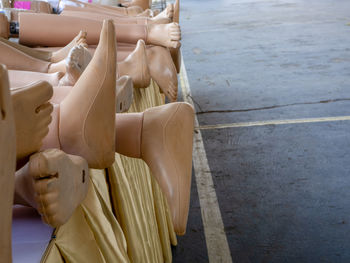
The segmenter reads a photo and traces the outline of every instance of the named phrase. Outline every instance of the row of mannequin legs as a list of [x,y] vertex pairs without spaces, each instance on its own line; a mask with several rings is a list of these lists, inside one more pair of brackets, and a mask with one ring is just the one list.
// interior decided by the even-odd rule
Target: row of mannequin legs
[[[0,180],[4,215],[0,219],[0,242],[4,258],[10,258],[10,235],[11,207],[13,203],[34,207],[41,214],[43,221],[54,227],[64,224],[85,197],[88,188],[89,168],[103,169],[110,166],[114,161],[115,152],[145,161],[166,197],[171,211],[175,233],[185,234],[188,214],[190,192],[194,111],[190,105],[185,103],[172,103],[152,108],[140,113],[117,113],[127,110],[132,101],[132,88],[147,88],[152,77],[170,101],[177,101],[177,72],[176,57],[168,49],[180,47],[180,31],[177,23],[173,23],[174,6],[170,6],[156,17],[124,17],[117,7],[98,6],[93,4],[82,4],[82,7],[69,7],[60,15],[30,13],[24,12],[19,14],[20,29],[19,42],[27,45],[64,46],[60,48],[31,48],[6,40],[7,35],[0,40],[0,75]],[[2,29],[9,25],[6,21],[1,23]],[[91,10],[101,10],[92,17]],[[126,44],[117,44],[122,38]],[[57,30],[57,22],[62,30]]]

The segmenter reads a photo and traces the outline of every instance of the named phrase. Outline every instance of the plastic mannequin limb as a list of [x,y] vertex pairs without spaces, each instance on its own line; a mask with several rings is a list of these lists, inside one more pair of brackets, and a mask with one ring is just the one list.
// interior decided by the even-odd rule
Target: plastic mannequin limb
[[29,162],[20,170],[16,172],[15,193],[15,204],[20,204],[36,208],[41,215],[44,222],[55,228],[66,223],[73,213],[78,205],[84,200],[88,190],[89,175],[87,162],[79,156],[69,155],[58,149],[49,149],[42,152],[32,155]]
[[[156,23],[156,22],[160,23],[164,21],[163,23],[167,23],[171,22],[173,17],[174,11],[174,5],[172,4],[168,4],[167,8],[161,12],[161,13],[154,17],[143,17],[141,16],[133,17],[122,15],[112,10],[104,9],[93,9],[81,7],[73,6],[66,6],[61,14],[65,14],[70,12],[74,12],[74,13],[78,12],[87,13],[91,14],[92,13],[100,15],[108,15],[114,18],[121,19],[121,23],[124,20],[128,20],[131,22],[124,22],[127,23],[133,23],[130,21],[135,21],[134,23],[140,24],[144,24],[148,21],[152,23]],[[146,22],[141,22],[144,21]]]
[[[116,113],[122,113],[128,111],[132,103],[133,99],[133,85],[131,77],[127,76],[121,76],[116,82]],[[73,87],[71,86],[63,86],[59,87],[54,87],[54,94],[51,100],[52,103],[56,104],[60,104],[69,93]]]
[[118,76],[128,75],[132,77],[134,88],[147,88],[150,83],[150,74],[147,61],[146,50],[145,44],[143,40],[139,40],[134,51],[123,61],[118,63]]
[[[41,14],[21,13],[19,19],[20,25],[19,40],[21,44],[28,45],[57,46],[65,45],[82,29],[88,29],[87,42],[90,45],[94,45],[98,43],[102,22],[95,20],[56,15]],[[152,24],[146,25],[124,24],[116,25],[116,37],[118,42],[135,43],[140,39],[144,40],[146,44],[150,44],[159,45],[167,47],[179,47],[180,45],[181,33],[179,25],[175,23],[170,23],[168,24]]]
[[77,45],[72,48],[69,53],[67,57],[63,60],[59,62],[55,63],[48,62],[43,60],[37,59],[15,48],[0,41],[0,53],[5,55],[0,56],[0,62],[6,65],[10,69],[32,71],[47,73],[61,72],[66,73],[64,77],[59,81],[63,85],[73,85],[77,80],[86,67],[90,60],[91,56],[87,49],[81,45]]
[[43,143],[43,149],[54,148],[59,148],[70,154],[79,155],[86,159],[90,167],[100,169],[110,166],[114,161],[114,145],[115,127],[114,123],[116,102],[116,93],[115,89],[116,83],[116,51],[115,30],[112,20],[104,20],[101,32],[101,37],[100,42],[91,61],[73,88],[61,103],[55,106],[52,116],[53,120],[50,125],[48,134]]
[[9,38],[10,32],[10,30],[8,20],[6,16],[4,15],[6,14],[0,13],[0,37],[7,38]]
[[19,88],[30,84],[39,80],[47,81],[50,85],[54,86],[58,86],[59,84],[60,79],[64,76],[64,73],[60,72],[52,73],[43,73],[28,71],[27,71],[8,70],[9,80],[11,88]]
[[[127,76],[121,76],[116,82],[116,113],[120,113],[125,112],[128,110],[132,103],[133,99],[133,83],[131,77]],[[49,101],[55,104],[60,104],[73,88],[72,86],[61,86],[59,87],[54,87],[54,94],[51,100]]]
[[[180,73],[181,63],[181,58],[180,47],[176,47],[178,48],[169,48],[171,56],[174,62],[175,68],[176,66],[177,73]],[[173,22],[178,23],[179,23],[180,4],[180,0],[176,0],[174,6],[174,11]]]
[[[78,6],[66,5],[63,10],[70,11],[79,11],[96,12],[102,14],[107,14],[115,16],[124,17],[135,17],[152,18],[156,16],[155,14],[156,12],[150,9],[146,9],[145,11],[138,7],[122,8],[128,12],[128,14],[124,13],[117,12],[112,8],[115,8],[111,5],[112,9],[108,8],[101,8],[102,5],[99,4],[97,8],[94,6],[90,6],[89,7],[90,3],[85,3],[89,6],[83,7],[85,6]],[[132,11],[133,15],[130,15],[130,9],[135,9],[135,8],[140,10],[140,13]],[[165,12],[166,16],[169,13]]]
[[14,176],[16,156],[15,126],[13,113],[12,110],[12,103],[10,97],[9,84],[6,69],[3,65],[0,65],[0,146],[0,200],[1,198],[0,207],[1,211],[0,222],[0,262],[7,263],[12,261],[11,240],[12,209],[14,189]]
[[[170,101],[174,102],[177,98],[178,82],[176,69],[173,62],[168,49],[158,46],[147,46],[146,49],[147,60],[141,59],[136,59],[142,55],[136,56],[135,52],[136,50],[134,45],[125,45],[118,45],[118,58],[120,53],[123,54],[129,54],[129,58],[133,59],[124,59],[124,61],[118,63],[118,75],[129,75],[133,78],[134,86],[139,87],[141,86],[134,82],[136,78],[142,80],[141,76],[143,76],[147,76],[147,78],[143,77],[143,79],[148,80],[148,74],[159,86],[162,92],[167,96]],[[150,72],[145,75],[146,64],[142,69],[137,69],[142,65],[139,61],[147,61],[147,71]],[[146,82],[138,81],[138,83],[145,83],[144,87],[147,87]],[[125,68],[126,64],[125,61],[129,61],[128,62],[129,67]],[[141,75],[142,72],[145,72],[145,74]]]
[[130,157],[143,159],[147,163],[166,197],[171,211],[175,232],[180,235],[185,234],[188,215],[191,179],[192,159],[192,150],[194,123],[194,110],[188,103],[171,103],[162,106],[149,109],[142,113],[138,113],[116,114],[116,143],[115,147],[117,152]]
[[131,0],[133,1],[126,2],[122,2],[122,5],[126,7],[137,6],[138,6],[144,9],[145,11],[145,9],[149,9],[150,7],[150,1],[148,0]]
[[147,55],[147,59],[150,72],[152,78],[159,86],[161,90],[168,98],[172,102],[177,101],[178,82],[176,69],[173,62],[169,52],[166,48],[158,46],[154,46],[152,47],[148,47],[146,51]]
[[114,13],[118,13],[122,15],[135,16],[142,14],[144,11],[141,7],[135,6],[127,8],[123,7],[120,7],[109,5],[100,4],[88,3],[77,0],[69,0],[72,2],[78,4],[86,9],[94,10],[98,10],[113,11]]
[[53,63],[38,59],[26,54],[20,50],[4,43],[0,41],[0,53],[3,54],[0,58],[0,62],[6,65],[9,69],[22,70],[41,72],[48,73],[58,72],[59,71],[64,73],[68,72],[69,73],[71,69],[68,67],[74,67],[78,66],[82,68],[81,71],[86,65],[85,60],[88,61],[90,57],[89,51],[84,52],[84,47],[80,45],[74,46],[70,51],[65,59],[57,63]]
[[87,47],[86,40],[86,32],[82,31],[80,31],[76,37],[68,44],[65,47],[61,48],[54,52],[52,52],[41,50],[34,49],[8,40],[3,38],[0,38],[0,42],[2,42],[17,49],[30,56],[36,58],[40,60],[51,62],[57,62],[61,61],[67,57],[71,49],[75,46],[80,44],[86,47]]
[[51,115],[53,108],[49,101],[53,94],[53,90],[50,84],[44,81],[40,81],[33,84],[20,88],[11,91],[11,97],[14,108],[14,114],[16,126],[16,149],[17,167],[19,168],[25,164],[28,161],[29,155],[39,150],[42,145],[42,141],[48,133],[48,127],[51,121]]
[[166,24],[172,22],[170,18],[166,17],[157,17],[153,18],[141,17],[123,17],[110,14],[83,10],[77,11],[66,10],[66,8],[60,15],[66,16],[77,17],[88,19],[92,19],[96,20],[101,21],[104,19],[112,19],[115,23],[116,25],[121,24],[138,24],[142,25],[153,24]]
[[49,14],[52,13],[52,9],[51,5],[47,2],[43,1],[31,1],[31,10],[32,10],[39,13],[45,13]]

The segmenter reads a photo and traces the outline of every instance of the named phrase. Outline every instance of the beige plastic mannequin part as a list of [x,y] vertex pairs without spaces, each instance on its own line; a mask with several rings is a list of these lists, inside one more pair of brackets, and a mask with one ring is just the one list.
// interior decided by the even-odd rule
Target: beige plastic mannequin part
[[118,76],[128,75],[132,77],[133,83],[135,88],[145,88],[149,86],[150,82],[150,74],[147,61],[146,50],[145,44],[143,40],[139,40],[134,51],[122,62],[118,63]]
[[45,13],[49,14],[52,13],[52,9],[49,3],[48,2],[40,1],[31,1],[30,7],[31,9],[30,10],[24,9],[11,8],[10,6],[6,7],[4,10],[4,11],[9,19],[9,21],[18,21],[18,14],[22,12],[39,13]]
[[0,42],[2,42],[28,55],[37,59],[42,60],[49,62],[59,62],[65,59],[68,55],[70,51],[74,46],[78,45],[82,45],[86,47],[87,47],[86,38],[87,33],[84,31],[80,31],[73,39],[70,43],[63,47],[53,52],[43,50],[39,50],[28,47],[8,40],[3,38],[0,38]]
[[41,214],[43,221],[53,227],[57,227],[67,222],[77,207],[84,200],[88,190],[89,183],[89,172],[87,162],[79,156],[69,155],[58,149],[49,149],[42,152],[32,155],[28,164],[20,170],[16,172],[15,193],[15,204],[19,204],[34,207]]
[[59,84],[60,79],[64,76],[64,73],[60,72],[54,73],[42,73],[38,72],[26,71],[8,70],[9,80],[11,88],[19,88],[27,85],[36,81],[41,80],[48,82],[51,86],[58,86]]
[[116,113],[120,113],[128,111],[133,101],[133,82],[131,77],[124,75],[117,80],[116,99]]
[[0,13],[0,37],[7,38],[8,38],[10,34],[9,27],[9,23],[7,17],[4,15],[6,14]]
[[145,10],[150,8],[150,1],[148,0],[131,0],[133,1],[123,2],[122,1],[122,5],[126,7],[137,6],[138,6],[144,9]]
[[112,20],[105,20],[102,27],[100,41],[95,53],[91,61],[71,91],[59,105],[56,105],[52,115],[53,119],[50,125],[48,136],[44,140],[43,149],[54,148],[59,148],[70,154],[79,155],[86,159],[90,167],[100,169],[110,166],[114,161],[114,145],[115,127],[114,123],[116,102],[116,51],[115,30]]
[[14,118],[12,110],[12,105],[10,95],[8,79],[6,69],[3,65],[0,65],[0,201],[1,199],[0,206],[1,211],[0,222],[0,263],[8,263],[12,261],[11,242],[12,207],[13,203],[14,187],[14,178],[16,155],[15,128]]
[[41,148],[43,139],[48,133],[48,127],[52,119],[51,114],[53,110],[53,106],[48,102],[52,96],[53,90],[50,84],[44,81],[40,81],[33,84],[20,88],[11,90],[11,96],[14,108],[14,112],[16,127],[16,154],[18,166],[19,167],[25,163],[29,155],[37,151]]
[[83,45],[79,44],[74,46],[69,52],[67,57],[63,60],[57,63],[53,63],[38,59],[28,55],[20,50],[16,48],[15,49],[12,45],[8,45],[4,42],[0,41],[0,53],[3,54],[0,58],[0,62],[6,65],[10,69],[52,73],[57,72],[61,72],[66,73],[64,77],[60,81],[60,85],[74,85],[74,84],[80,76],[84,70],[91,59],[91,55],[87,49]]
[[43,1],[31,1],[31,10],[32,10],[39,13],[45,13],[49,14],[52,13],[52,9],[51,5],[47,2]]
[[16,22],[18,21],[18,17],[19,13],[27,12],[30,13],[35,13],[35,11],[31,10],[24,9],[8,8],[4,8],[3,10],[6,15],[8,19],[8,21],[12,22]]
[[[87,39],[87,43],[93,45],[97,44],[99,39],[99,34],[102,24],[102,22],[91,19],[87,19],[72,17],[57,15],[23,13],[21,13],[19,18],[20,28],[19,40],[21,44],[28,45],[57,46],[61,46],[65,45],[81,30],[88,31]],[[135,43],[140,39],[144,40],[146,44],[152,44],[175,48],[180,46],[181,33],[179,25],[175,23],[170,23],[168,24],[152,24],[146,25],[124,24],[116,25],[116,36],[118,42]]]
[[[181,58],[180,47],[176,47],[178,48],[169,48],[171,55],[172,58],[174,62],[177,72],[178,73],[180,73],[181,63]],[[174,6],[174,11],[173,22],[180,24],[179,23],[180,3],[180,0],[176,0]]]
[[180,235],[185,234],[188,215],[190,194],[192,159],[192,152],[194,121],[194,110],[188,103],[171,103],[161,106],[152,108],[142,113],[116,114],[116,151],[124,155],[135,158],[141,158],[147,163],[158,182],[164,194],[166,195],[172,216],[175,232]]
[[[125,112],[129,109],[132,103],[133,99],[133,84],[132,79],[128,76],[121,76],[116,82],[116,113],[120,113]],[[59,87],[54,87],[54,94],[50,102],[56,104],[60,104],[69,93],[74,87],[70,86],[61,86]]]
[[146,24],[151,23],[160,24],[164,24],[172,22],[174,10],[173,4],[169,4],[165,10],[161,13],[155,17],[150,18],[146,17],[136,17],[122,16],[112,11],[104,10],[100,9],[92,10],[80,7],[72,6],[66,6],[63,11],[60,15],[65,15],[84,18],[100,20],[101,16],[106,18],[113,19],[116,24]]
[[169,52],[166,48],[158,46],[148,47],[146,53],[147,53],[147,57],[150,73],[152,78],[159,86],[161,90],[167,97],[171,102],[177,101],[178,82],[176,69],[172,60]]
[[153,24],[166,24],[171,22],[171,19],[166,17],[144,18],[146,17],[122,17],[103,13],[83,11],[76,11],[66,10],[66,9],[59,15],[84,18],[85,19],[91,19],[95,20],[100,21],[104,19],[112,19],[115,23],[116,25],[121,24],[138,24],[142,25]]
[[77,0],[71,0],[69,1],[77,4],[80,6],[85,8],[86,9],[95,10],[99,10],[112,11],[115,13],[117,13],[123,15],[134,16],[143,15],[144,10],[141,7],[135,6],[127,8],[123,7],[119,7],[111,5],[106,5],[102,3],[97,4],[93,3],[88,3]]
[[[156,17],[156,16],[152,10],[148,9],[134,16],[128,15],[124,13],[122,13],[113,9],[107,8],[101,8],[102,5],[98,5],[98,7],[92,6],[90,6],[90,3],[85,3],[81,6],[75,6],[67,5],[64,7],[64,11],[76,11],[95,12],[101,14],[106,14],[121,17],[130,17],[128,18],[134,17],[151,18]],[[137,7],[132,7],[130,8],[121,8],[124,10],[133,9]],[[165,11],[159,18],[165,15],[169,15]],[[84,5],[88,5],[86,6],[84,8]],[[169,17],[167,18],[173,18],[171,17],[167,16]],[[140,10],[142,10],[141,7]]]

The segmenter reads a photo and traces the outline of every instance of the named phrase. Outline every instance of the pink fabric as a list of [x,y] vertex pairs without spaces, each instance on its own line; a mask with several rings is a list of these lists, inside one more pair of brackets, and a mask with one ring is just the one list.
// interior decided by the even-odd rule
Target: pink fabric
[[29,1],[15,1],[14,6],[14,8],[20,9],[24,9],[29,10],[31,9],[31,2]]

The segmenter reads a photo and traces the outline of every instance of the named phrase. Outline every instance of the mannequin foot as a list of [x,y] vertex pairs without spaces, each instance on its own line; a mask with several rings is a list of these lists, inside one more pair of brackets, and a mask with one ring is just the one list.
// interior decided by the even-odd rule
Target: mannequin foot
[[177,100],[178,86],[177,72],[169,52],[166,48],[158,46],[154,46],[147,49],[147,60],[149,64],[149,68],[152,79],[155,81],[161,90],[167,97],[171,102],[175,102]]
[[88,180],[89,182],[88,166],[85,160],[78,156],[69,155],[57,149],[51,149],[35,154],[30,157],[29,168],[29,175],[34,180],[35,198],[38,212],[42,215],[43,221],[53,227],[57,227],[62,225],[67,222],[77,207],[84,200],[88,190]]
[[22,159],[37,151],[41,148],[42,141],[48,133],[48,127],[52,119],[51,114],[53,110],[53,106],[48,102],[54,93],[51,85],[44,81],[40,81],[33,84],[20,88],[11,91],[11,96],[13,104],[16,127],[16,152],[18,163]]
[[147,22],[149,24],[166,24],[171,22],[173,21],[169,18],[165,17],[155,17],[153,18],[149,18]]
[[72,48],[78,45],[81,45],[87,47],[87,43],[86,39],[87,33],[86,31],[80,31],[76,37],[67,45],[61,49],[52,53],[51,60],[51,62],[58,62],[64,60],[68,55]]
[[147,88],[150,83],[150,74],[147,61],[146,49],[145,44],[143,40],[139,40],[134,51],[122,62],[118,63],[118,73],[120,76],[127,75],[131,77],[133,81],[134,88]]
[[165,9],[153,18],[166,18],[171,20],[173,19],[174,11],[174,5],[172,4],[168,4],[166,8],[167,9]]
[[[147,18],[153,17],[153,11],[151,9],[147,9],[143,11],[142,12],[137,14],[136,17],[149,17]],[[129,13],[129,9],[133,7],[129,7],[128,10]],[[135,5],[134,7],[136,7]]]
[[116,99],[117,101],[116,105],[117,109],[116,108],[116,113],[122,113],[128,111],[132,103],[133,99],[133,83],[131,77],[127,76],[122,76],[117,80],[116,89]]
[[66,69],[66,73],[64,77],[60,79],[59,85],[64,86],[73,86],[79,78],[91,60],[92,57],[88,50],[83,46],[81,45],[77,45],[71,49],[66,59],[65,58]]
[[151,24],[147,25],[148,34],[147,37],[147,44],[160,45],[160,46],[176,48],[180,47],[181,33],[180,26],[176,23],[170,23],[168,24]]
[[141,144],[141,151],[142,159],[147,163],[160,186],[168,201],[172,216],[175,232],[179,235],[185,234],[188,215],[190,196],[192,161],[192,151],[194,124],[194,111],[191,105],[186,103],[171,103],[169,104],[152,108],[144,112],[143,118]]
[[86,159],[90,167],[98,169],[106,168],[114,162],[115,154],[114,144],[115,128],[114,120],[115,116],[116,98],[116,46],[114,25],[112,20],[104,20],[100,36],[100,40],[93,57],[91,61],[78,80],[71,91],[60,105],[59,124],[59,137],[61,149],[70,154],[79,155]]

